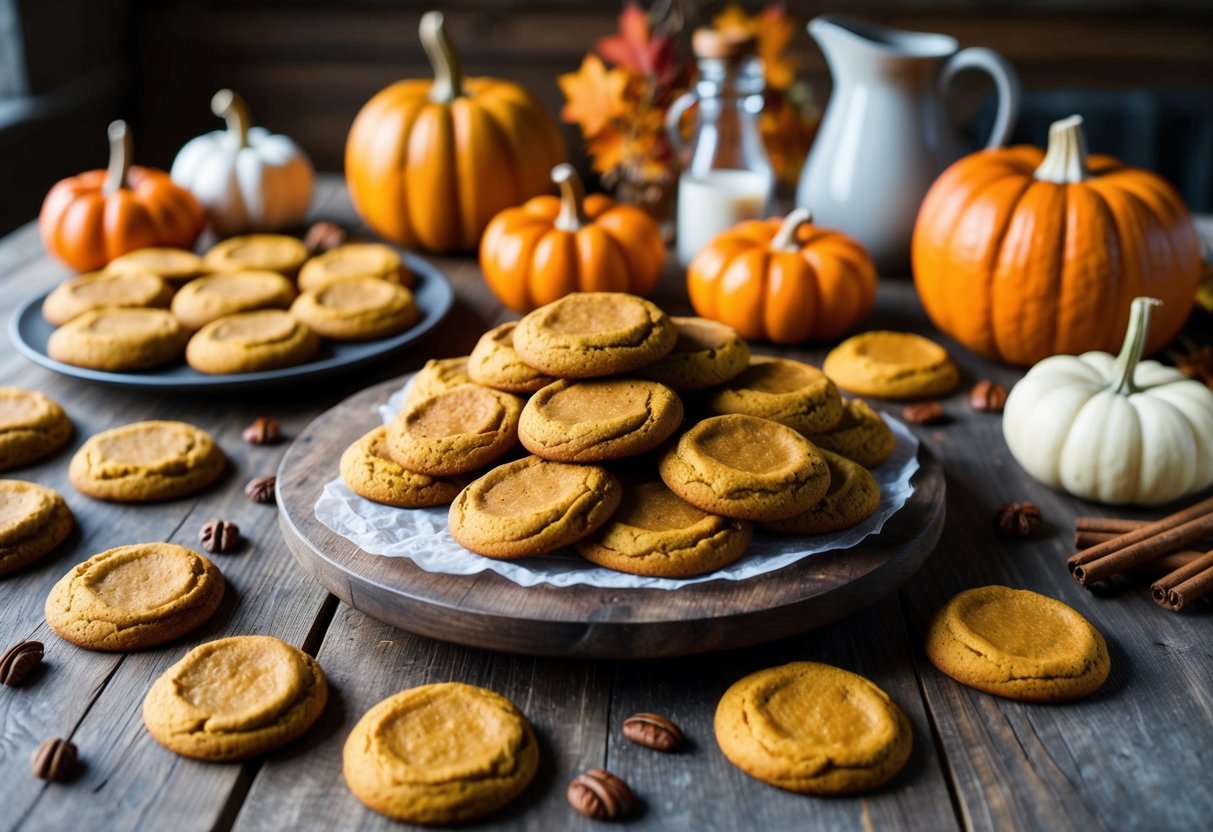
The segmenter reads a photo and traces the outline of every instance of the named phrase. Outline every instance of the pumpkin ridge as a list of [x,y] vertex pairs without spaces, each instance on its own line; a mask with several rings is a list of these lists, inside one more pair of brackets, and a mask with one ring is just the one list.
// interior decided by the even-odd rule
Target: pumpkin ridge
[[[1022,186],[1010,201],[1010,206],[1000,227],[991,235],[993,239],[987,254],[987,259],[981,270],[983,285],[982,290],[985,295],[991,298],[984,313],[985,317],[984,324],[986,331],[990,333],[991,345],[995,359],[1002,361],[1007,360],[996,336],[994,316],[995,305],[993,301],[994,285],[998,272],[998,263],[1001,258],[1003,246],[1020,203],[1034,180],[1028,179],[1022,183]],[[1002,176],[985,182],[982,187],[974,189],[973,198],[960,213],[965,214],[977,199],[986,191],[1007,180],[1010,176]],[[951,237],[959,227],[957,223],[946,239],[949,249],[952,244]],[[947,308],[952,308],[950,303]]]
[[[1123,212],[1116,208],[1113,201],[1123,199],[1125,210],[1137,212],[1136,220],[1143,227],[1148,226],[1150,220],[1148,210],[1138,197],[1130,192],[1104,186],[1100,175],[1087,182],[1089,189],[1106,207],[1112,219],[1111,230],[1116,239],[1120,268],[1117,276],[1121,278],[1114,310],[1128,310],[1135,296],[1153,295],[1152,287],[1148,286],[1150,267],[1140,268],[1144,265],[1137,250],[1125,250],[1131,248],[1132,235],[1126,234],[1124,227],[1126,220]],[[1101,349],[1115,354],[1119,345],[1110,330],[1108,340]],[[1157,327],[1157,312],[1152,326]],[[1173,254],[1168,243],[1168,254]]]

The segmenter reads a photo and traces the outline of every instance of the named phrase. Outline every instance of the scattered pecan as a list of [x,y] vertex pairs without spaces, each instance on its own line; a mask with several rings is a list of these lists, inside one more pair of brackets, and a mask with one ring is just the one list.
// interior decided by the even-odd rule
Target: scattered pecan
[[571,781],[567,791],[567,798],[572,807],[582,814],[595,819],[614,820],[626,817],[632,812],[635,806],[635,798],[629,786],[614,774],[601,769],[591,769]]
[[275,419],[266,417],[259,417],[250,424],[242,433],[243,440],[247,443],[255,445],[266,445],[273,444],[279,441],[281,435],[279,422]]
[[199,539],[203,547],[208,551],[214,553],[230,553],[238,547],[240,542],[240,532],[236,524],[216,518],[209,520],[202,525],[199,534]]
[[943,421],[945,416],[942,406],[938,401],[929,401],[910,404],[905,406],[902,411],[902,417],[905,421],[915,424],[931,424]]
[[1177,368],[1184,374],[1213,388],[1213,345],[1198,346],[1194,346],[1183,353],[1174,356]]
[[303,240],[305,246],[312,257],[345,244],[348,238],[348,234],[341,226],[329,221],[318,221],[310,226]]
[[971,390],[969,396],[970,405],[973,410],[981,412],[1001,413],[1005,406],[1008,394],[1005,386],[990,380],[981,380]]
[[32,773],[40,779],[56,782],[63,782],[71,779],[77,770],[78,758],[77,750],[74,744],[67,740],[59,738],[45,740],[35,752],[31,760]]
[[41,642],[33,641],[27,641],[16,644],[0,657],[0,684],[11,686],[19,686],[25,683],[42,662],[44,654],[44,646]]
[[684,737],[678,726],[667,718],[651,713],[638,713],[625,720],[622,725],[622,731],[625,737],[636,744],[664,752],[675,751],[683,745]]
[[251,500],[258,503],[271,503],[275,502],[276,486],[276,477],[267,475],[254,478],[247,483],[244,490],[245,495]]
[[1008,537],[1027,537],[1034,533],[1042,524],[1041,512],[1035,505],[1029,502],[1013,502],[1001,506],[998,510],[995,517],[995,529],[1001,534]]

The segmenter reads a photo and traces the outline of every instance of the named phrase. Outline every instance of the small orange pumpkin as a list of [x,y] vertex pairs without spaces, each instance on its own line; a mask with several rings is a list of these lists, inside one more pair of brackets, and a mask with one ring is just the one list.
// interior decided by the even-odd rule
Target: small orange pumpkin
[[838,339],[868,315],[874,302],[877,280],[875,265],[861,244],[845,234],[811,225],[811,213],[801,207],[784,218],[745,221],[715,236],[694,258],[688,266],[688,293],[697,315],[730,325],[746,338],[787,344]]
[[132,138],[126,124],[116,120],[109,127],[110,157],[108,169],[90,171],[62,180],[53,186],[44,200],[39,217],[41,235],[46,249],[73,269],[83,272],[99,269],[118,256],[137,249],[156,246],[191,248],[205,225],[204,210],[192,194],[175,184],[164,170],[131,166]]
[[652,290],[660,275],[666,253],[658,223],[642,210],[629,205],[620,205],[600,193],[585,198],[581,182],[571,165],[561,164],[552,170],[551,178],[560,188],[561,196],[537,196],[519,207],[505,210],[494,218],[486,230],[480,246],[480,264],[490,289],[509,308],[522,314],[571,293],[581,291],[614,291],[643,295]]

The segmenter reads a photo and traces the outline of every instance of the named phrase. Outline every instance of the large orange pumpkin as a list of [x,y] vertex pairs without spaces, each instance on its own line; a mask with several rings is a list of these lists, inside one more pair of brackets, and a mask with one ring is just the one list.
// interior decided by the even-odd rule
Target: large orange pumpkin
[[108,170],[93,170],[59,181],[48,193],[40,210],[39,225],[44,245],[49,252],[77,271],[90,271],[99,269],[118,256],[140,248],[158,246],[191,248],[206,223],[203,208],[189,192],[173,183],[167,171],[130,165],[133,141],[126,124],[117,120],[109,126],[110,156]]
[[520,207],[504,210],[488,225],[481,243],[480,263],[489,287],[508,308],[524,313],[576,291],[615,291],[643,295],[652,290],[660,275],[666,252],[658,224],[645,212],[633,206],[617,204],[599,193],[585,198],[581,183],[571,165],[561,163],[550,174],[561,190],[560,198],[548,195],[535,197]]
[[514,83],[492,78],[463,78],[458,58],[446,36],[441,13],[429,12],[421,19],[420,38],[434,70],[434,80],[402,80],[381,91],[366,104],[353,122],[345,152],[345,174],[355,209],[376,232],[400,244],[440,252],[475,249],[485,227],[495,214],[550,189],[549,170],[566,157],[559,128],[530,93]]
[[698,315],[730,325],[746,338],[793,344],[811,340],[833,340],[842,336],[871,311],[878,279],[873,261],[860,243],[845,234],[811,225],[809,211],[797,208],[783,220],[776,218],[743,222],[714,237],[692,260],[688,268],[688,294]]
[[913,272],[919,296],[934,324],[974,352],[1016,365],[1031,365],[1050,355],[1098,350],[1115,353],[1125,330],[1133,297],[1148,296],[1163,300],[1152,325],[1147,350],[1157,350],[1180,330],[1192,307],[1201,270],[1199,242],[1186,207],[1172,188],[1154,173],[1127,167],[1109,156],[1087,155],[1081,117],[1073,116],[1051,125],[1047,150],[1026,146],[981,151],[962,159],[946,170],[931,188],[919,212],[912,243]]

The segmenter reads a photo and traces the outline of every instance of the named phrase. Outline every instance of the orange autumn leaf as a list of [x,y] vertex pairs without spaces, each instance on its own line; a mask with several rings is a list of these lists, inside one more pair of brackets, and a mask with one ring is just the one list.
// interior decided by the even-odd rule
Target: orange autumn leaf
[[764,75],[768,86],[776,90],[785,90],[794,82],[799,62],[795,57],[786,54],[797,32],[797,24],[781,5],[766,6],[761,13],[751,16],[737,3],[732,3],[713,19],[713,26],[720,31],[734,31],[752,34],[757,37],[757,53],[764,63]]
[[559,76],[557,80],[566,100],[562,113],[562,120],[580,125],[585,136],[595,136],[604,130],[613,119],[625,113],[624,96],[628,81],[627,73],[618,69],[608,69],[597,55],[590,53],[585,56],[578,71]]

